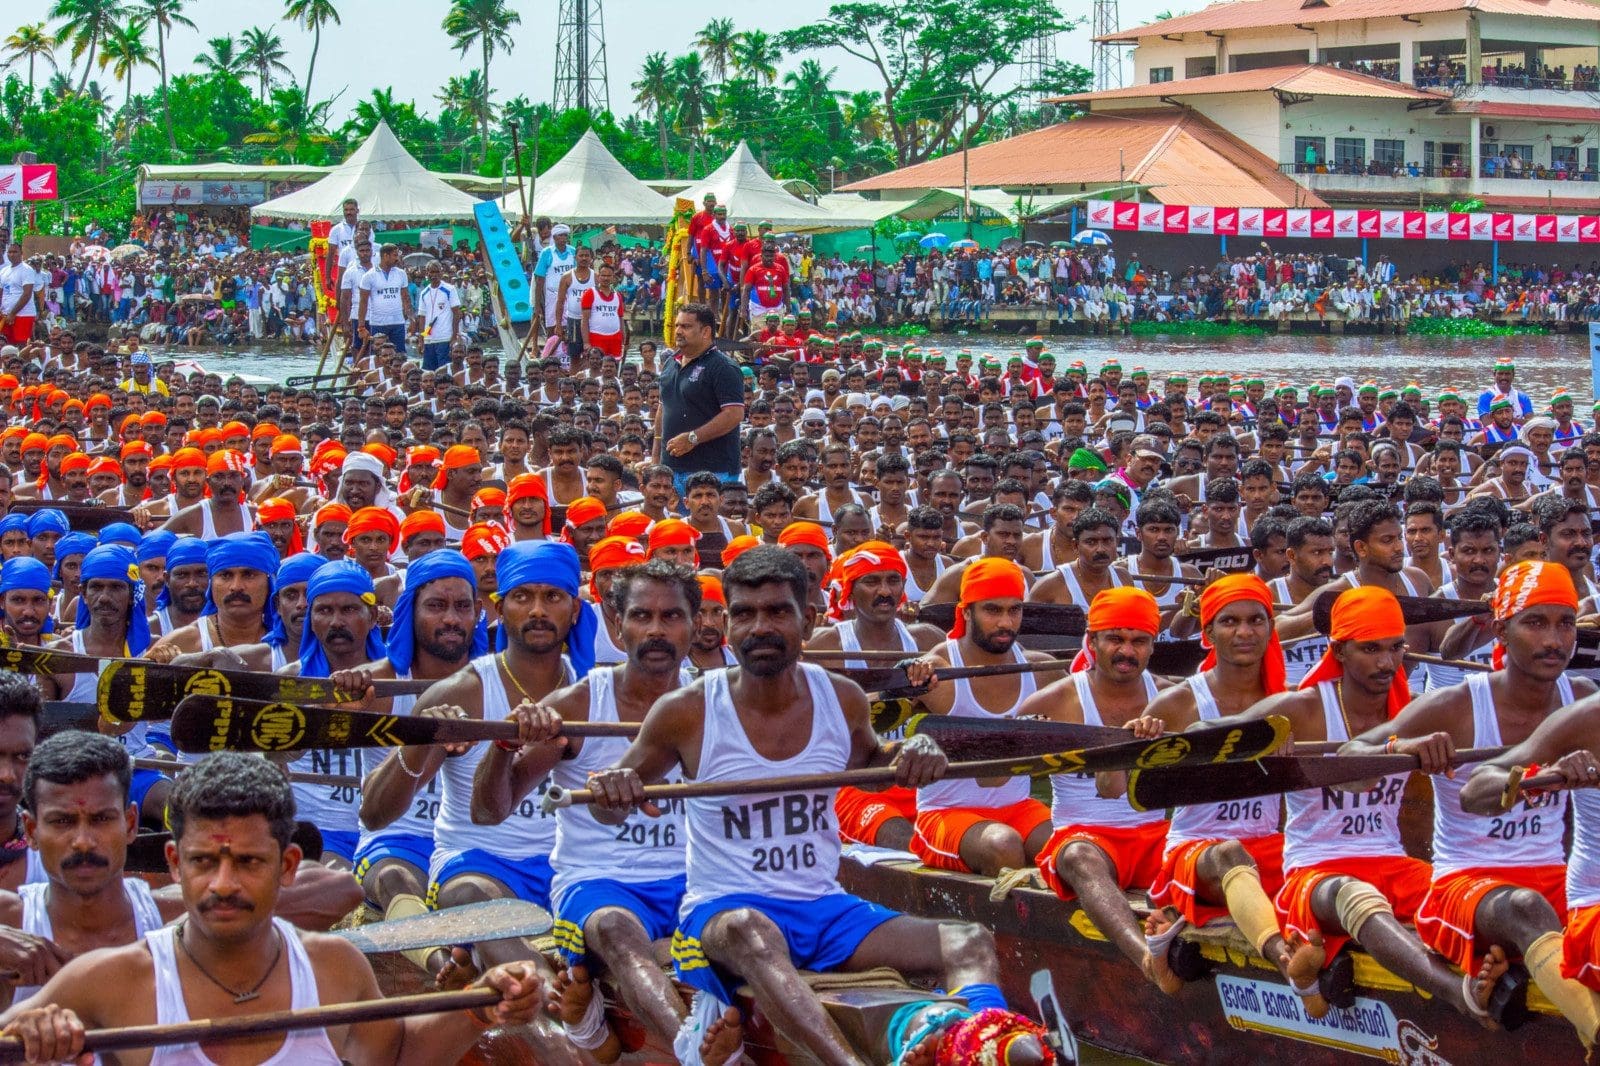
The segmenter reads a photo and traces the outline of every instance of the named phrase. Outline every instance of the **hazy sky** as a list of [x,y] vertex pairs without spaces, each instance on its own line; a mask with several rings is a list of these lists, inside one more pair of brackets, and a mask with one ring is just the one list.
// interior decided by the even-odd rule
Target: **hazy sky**
[[[445,0],[345,0],[338,4],[343,24],[325,28],[312,89],[319,98],[344,89],[334,109],[341,118],[375,87],[392,86],[398,99],[415,101],[421,111],[435,110],[434,94],[447,78],[477,65],[478,51],[460,57],[438,27],[448,6]],[[609,0],[605,4],[611,105],[619,116],[633,112],[631,84],[646,53],[661,49],[673,55],[688,50],[695,32],[713,17],[733,17],[740,29],[759,28],[773,33],[825,15],[830,0],[791,0],[772,9],[714,0],[700,5],[666,4],[636,0]],[[495,55],[489,75],[497,102],[522,94],[535,101],[548,101],[553,89],[553,47],[557,4],[548,0],[510,0],[523,19],[515,29],[516,49],[510,56]],[[231,0],[190,0],[188,13],[198,30],[180,29],[169,47],[169,71],[187,71],[209,37],[238,33],[250,25],[268,25],[282,9],[282,2],[236,3]],[[877,88],[871,69],[840,52],[817,54],[839,70],[834,84],[846,89]],[[0,17],[0,38],[20,24],[44,20],[52,0],[8,0]],[[289,53],[288,64],[297,79],[303,79],[312,35],[280,19],[274,24]],[[1123,26],[1133,25],[1172,5],[1168,0],[1127,0],[1120,11]],[[1057,44],[1062,57],[1089,65],[1088,28],[1063,35]],[[156,81],[152,71],[135,75],[135,91],[144,91]],[[1088,3],[1069,3],[1062,7],[1065,14],[1087,16]],[[103,85],[110,79],[104,72],[95,74]]]

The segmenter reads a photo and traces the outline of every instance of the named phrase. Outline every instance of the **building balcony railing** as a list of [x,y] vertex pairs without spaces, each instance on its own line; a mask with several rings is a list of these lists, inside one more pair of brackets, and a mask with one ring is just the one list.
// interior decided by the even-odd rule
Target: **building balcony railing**
[[[1538,72],[1530,72],[1518,67],[1498,67],[1487,65],[1480,70],[1480,83],[1483,87],[1537,91],[1600,92],[1600,67],[1579,65],[1568,71],[1565,67],[1548,68]],[[1467,68],[1460,62],[1419,63],[1414,66],[1412,84],[1421,89],[1441,89],[1458,95],[1474,88],[1469,82]],[[1336,61],[1325,64],[1335,68],[1397,82],[1401,80],[1399,62]]]
[[[1315,187],[1341,187],[1349,181],[1361,182],[1414,181],[1421,179],[1447,179],[1466,182],[1472,176],[1464,165],[1451,164],[1442,166],[1367,164],[1329,164],[1303,162],[1278,164],[1280,171]],[[1492,173],[1486,170],[1481,176],[1484,180],[1512,184],[1547,183],[1556,185],[1600,181],[1600,173],[1593,167],[1586,169],[1548,167],[1537,165],[1518,172]]]

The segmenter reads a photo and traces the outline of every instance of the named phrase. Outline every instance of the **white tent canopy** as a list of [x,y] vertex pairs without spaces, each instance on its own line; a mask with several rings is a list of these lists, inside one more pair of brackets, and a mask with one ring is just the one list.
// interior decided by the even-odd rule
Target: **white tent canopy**
[[[563,158],[537,177],[529,210],[536,216],[542,215],[567,224],[665,225],[672,218],[673,203],[634,177],[605,147],[593,130],[588,130]],[[514,190],[497,201],[506,218],[519,218],[523,212],[520,191]]]
[[679,195],[692,201],[698,210],[706,193],[715,194],[718,205],[727,205],[730,220],[751,223],[770,221],[777,228],[796,231],[867,228],[875,221],[870,215],[850,218],[796,197],[765,172],[743,141],[716,171]]
[[411,156],[382,121],[352,155],[315,184],[253,207],[251,215],[304,220],[338,219],[344,199],[356,198],[363,218],[378,221],[412,220],[470,222],[478,200],[435,177]]

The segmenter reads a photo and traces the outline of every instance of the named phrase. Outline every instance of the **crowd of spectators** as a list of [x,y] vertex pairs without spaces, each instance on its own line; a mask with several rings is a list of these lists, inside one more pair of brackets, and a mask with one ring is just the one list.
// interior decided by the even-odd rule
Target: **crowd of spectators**
[[[1509,63],[1500,58],[1491,63],[1484,63],[1480,69],[1480,84],[1501,88],[1600,91],[1600,66],[1579,64],[1569,69],[1564,65]],[[1446,58],[1427,58],[1413,64],[1413,84],[1419,88],[1460,89],[1468,83],[1468,70],[1464,63]],[[1400,81],[1401,64],[1396,61],[1340,60],[1331,64],[1337,68],[1393,81]]]

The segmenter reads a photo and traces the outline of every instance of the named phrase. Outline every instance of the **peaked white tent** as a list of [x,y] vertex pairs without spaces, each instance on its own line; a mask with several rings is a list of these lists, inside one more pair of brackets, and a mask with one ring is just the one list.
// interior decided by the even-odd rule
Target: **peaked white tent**
[[[533,214],[574,225],[664,225],[672,218],[673,203],[638,180],[609,152],[593,130],[587,130],[567,154],[536,179],[529,209]],[[522,213],[522,197],[515,189],[497,201],[506,218],[519,218]]]
[[252,215],[304,220],[339,219],[344,199],[353,197],[358,201],[362,218],[378,221],[416,220],[470,222],[477,199],[457,189],[430,173],[408,153],[385,123],[381,122],[355,152],[313,185],[252,207]]
[[718,205],[727,205],[730,220],[752,223],[768,221],[780,229],[801,231],[814,230],[867,228],[876,220],[867,214],[852,219],[794,196],[764,170],[742,140],[729,158],[710,175],[679,195],[692,201],[698,210],[706,193],[715,194]]

